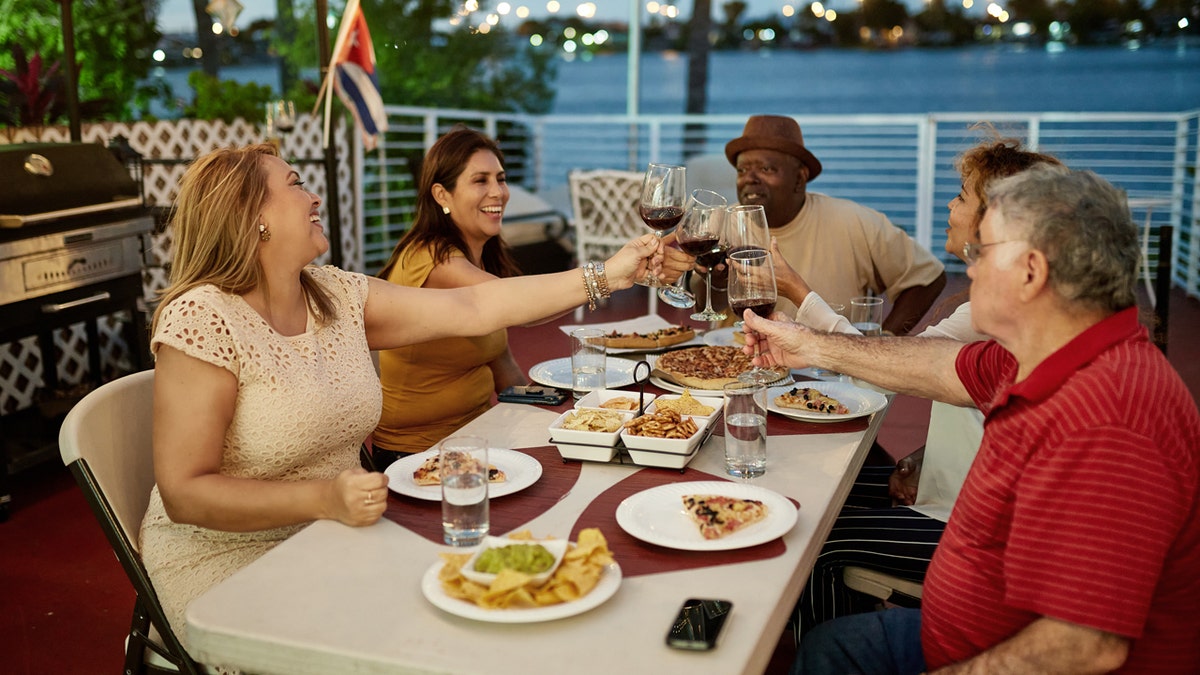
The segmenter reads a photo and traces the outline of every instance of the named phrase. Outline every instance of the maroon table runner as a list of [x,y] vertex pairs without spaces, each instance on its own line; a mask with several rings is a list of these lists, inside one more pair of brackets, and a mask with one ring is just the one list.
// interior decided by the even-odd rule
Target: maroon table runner
[[[569,538],[575,540],[580,529],[597,526],[604,534],[625,576],[632,576],[735,563],[779,556],[787,550],[780,538],[752,547],[727,551],[683,551],[645,543],[629,535],[616,523],[616,507],[626,498],[643,490],[674,482],[721,480],[728,479],[689,468],[682,473],[675,469],[642,468],[620,481],[593,500],[575,522]],[[579,476],[582,463],[574,461],[564,463],[553,445],[519,450],[539,460],[543,467],[543,474],[535,484],[514,494],[492,500],[490,504],[491,529],[493,533],[505,533],[518,529],[553,506],[572,489]],[[443,543],[440,501],[423,500],[390,492],[385,517],[435,543]]]

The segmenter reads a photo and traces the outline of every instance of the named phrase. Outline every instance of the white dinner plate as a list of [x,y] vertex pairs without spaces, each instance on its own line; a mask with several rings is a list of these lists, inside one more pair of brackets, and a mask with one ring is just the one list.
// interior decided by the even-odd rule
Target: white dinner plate
[[[509,449],[488,448],[488,462],[506,474],[506,481],[497,483],[489,483],[489,498],[502,497],[520,491],[534,484],[541,476],[543,469],[539,461],[530,455]],[[419,468],[426,459],[437,454],[437,448],[424,452],[402,457],[387,467],[385,473],[389,478],[388,488],[397,493],[424,500],[441,501],[441,485],[426,486],[417,485],[413,479],[413,472]]]
[[[532,367],[528,372],[529,378],[540,385],[570,390],[572,386],[571,357],[565,357],[542,362]],[[606,388],[612,389],[634,384],[634,369],[637,365],[637,361],[609,356],[606,360]]]
[[[884,408],[887,404],[887,399],[883,394],[845,382],[835,381],[806,381],[795,385],[775,386],[770,387],[767,393],[767,402],[768,410],[784,416],[805,421],[830,422],[853,419],[874,413]],[[844,414],[835,414],[781,407],[774,402],[776,397],[790,390],[793,386],[811,388],[836,399],[848,408],[849,412]]]
[[[616,510],[616,519],[619,526],[632,536],[649,543],[680,550],[705,551],[738,549],[765,543],[782,536],[791,530],[797,521],[797,509],[789,499],[773,491],[752,485],[722,481],[696,481],[665,484],[642,491],[623,500]],[[707,540],[700,534],[698,526],[685,511],[681,497],[694,494],[717,495],[762,501],[768,509],[768,516],[763,520],[719,539]]]
[[465,618],[494,623],[531,623],[555,620],[580,614],[598,606],[614,595],[621,583],[622,575],[619,565],[614,562],[606,566],[597,585],[588,594],[576,601],[534,608],[485,609],[469,601],[448,596],[443,591],[438,575],[444,563],[440,561],[433,564],[422,577],[421,589],[425,597],[435,606],[451,614]]
[[703,342],[709,346],[744,346],[744,343],[736,342],[733,337],[734,333],[741,329],[730,326],[709,331],[703,335]]

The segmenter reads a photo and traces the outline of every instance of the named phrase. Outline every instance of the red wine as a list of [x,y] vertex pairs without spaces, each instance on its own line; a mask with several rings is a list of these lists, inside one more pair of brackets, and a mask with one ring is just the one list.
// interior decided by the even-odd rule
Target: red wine
[[684,215],[684,211],[682,207],[669,206],[669,207],[640,208],[640,215],[644,222],[654,230],[663,231],[669,230],[677,225]]
[[732,300],[730,304],[737,318],[743,317],[745,309],[750,309],[763,318],[767,318],[774,310],[776,303],[776,299],[758,298],[752,298],[741,300]]
[[720,238],[715,237],[696,239],[679,239],[678,244],[683,251],[693,256],[698,256],[712,251],[718,244]]
[[724,262],[726,258],[726,252],[727,246],[722,245],[708,252],[698,255],[696,261],[701,266],[711,269]]

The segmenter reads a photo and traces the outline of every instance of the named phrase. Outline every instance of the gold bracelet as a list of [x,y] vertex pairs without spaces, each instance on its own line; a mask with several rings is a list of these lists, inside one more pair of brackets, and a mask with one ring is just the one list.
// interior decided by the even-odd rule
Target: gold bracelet
[[590,263],[582,268],[584,286],[588,299],[588,307],[590,311],[595,311],[596,307],[596,300],[592,286],[592,282],[588,276],[592,273]]
[[597,291],[599,297],[605,299],[611,297],[611,292],[605,271],[605,263],[602,261],[595,263],[594,272],[598,286]]

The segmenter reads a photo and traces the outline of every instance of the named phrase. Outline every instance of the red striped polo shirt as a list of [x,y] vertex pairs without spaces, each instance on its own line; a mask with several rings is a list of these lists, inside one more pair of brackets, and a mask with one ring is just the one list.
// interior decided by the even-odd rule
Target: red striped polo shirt
[[1039,364],[1023,382],[1013,385],[1018,366],[1013,356],[994,341],[965,346],[957,359],[957,373],[986,418],[984,438],[925,579],[922,615],[922,645],[929,670],[972,657],[1007,639],[1042,615],[1133,638],[1132,648],[1121,673],[1196,673],[1200,667],[1200,417],[1188,390],[1137,322],[1136,308],[1128,308],[1096,324]]

